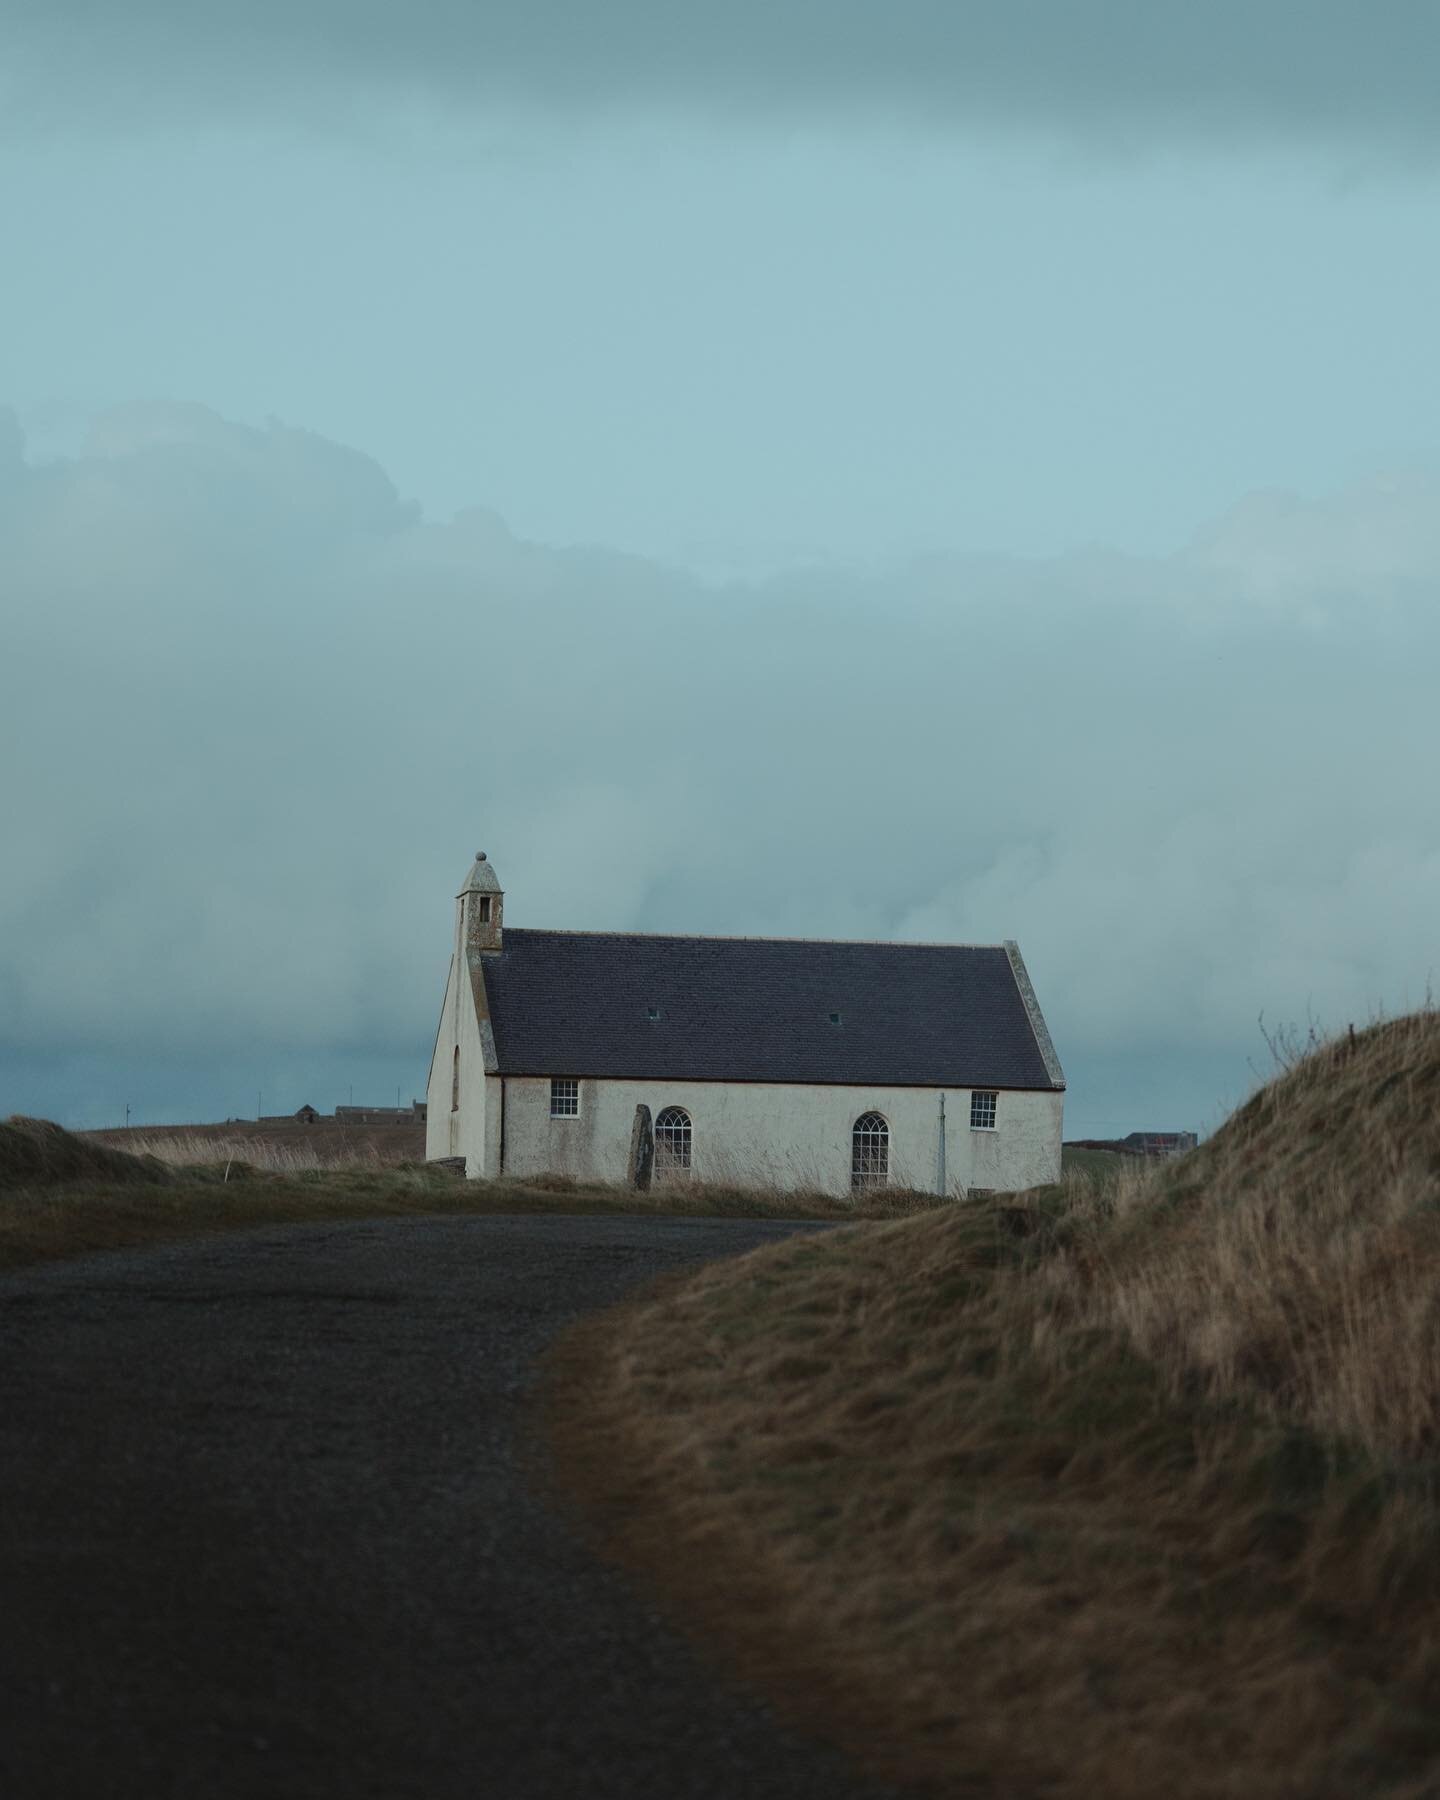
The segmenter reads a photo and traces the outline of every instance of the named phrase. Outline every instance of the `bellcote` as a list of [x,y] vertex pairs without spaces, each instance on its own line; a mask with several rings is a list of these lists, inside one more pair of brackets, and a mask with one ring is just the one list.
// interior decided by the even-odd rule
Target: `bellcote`
[[467,952],[496,953],[503,949],[503,891],[484,851],[479,851],[457,898],[459,935],[462,948]]

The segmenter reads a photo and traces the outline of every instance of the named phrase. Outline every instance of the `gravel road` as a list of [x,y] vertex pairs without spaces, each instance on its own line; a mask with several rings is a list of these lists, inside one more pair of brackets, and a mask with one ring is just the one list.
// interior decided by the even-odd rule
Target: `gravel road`
[[515,1437],[538,1354],[561,1327],[653,1275],[705,1258],[737,1253],[798,1228],[768,1222],[515,1217],[285,1228],[76,1262],[0,1280],[0,1793],[10,1800],[222,1800],[234,1796],[471,1800],[649,1800],[877,1800],[883,1791],[850,1774],[830,1751],[781,1730],[756,1695],[729,1684],[653,1616],[622,1574],[596,1561],[526,1480]]

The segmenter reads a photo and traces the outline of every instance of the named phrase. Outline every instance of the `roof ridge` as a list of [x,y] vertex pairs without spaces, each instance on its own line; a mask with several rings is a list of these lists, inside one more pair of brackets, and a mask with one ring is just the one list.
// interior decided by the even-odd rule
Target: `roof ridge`
[[506,926],[506,933],[543,932],[552,935],[594,938],[643,938],[682,941],[806,944],[913,949],[982,949],[1006,952],[1007,942],[984,941],[865,939],[739,934],[660,932],[631,930],[589,930],[536,926]]

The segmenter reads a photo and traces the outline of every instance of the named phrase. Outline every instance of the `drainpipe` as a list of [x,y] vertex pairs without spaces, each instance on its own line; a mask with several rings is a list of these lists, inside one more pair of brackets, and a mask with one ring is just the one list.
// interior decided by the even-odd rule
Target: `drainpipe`
[[939,1097],[937,1160],[937,1193],[943,1198],[947,1192],[946,1145],[946,1119],[945,1096],[943,1090]]

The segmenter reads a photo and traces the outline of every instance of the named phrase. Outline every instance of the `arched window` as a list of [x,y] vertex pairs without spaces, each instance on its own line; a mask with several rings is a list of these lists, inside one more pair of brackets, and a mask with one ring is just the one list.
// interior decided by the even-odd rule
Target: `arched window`
[[454,1048],[452,1067],[452,1097],[451,1108],[452,1112],[458,1111],[460,1102],[460,1050],[458,1044]]
[[889,1173],[889,1127],[883,1116],[876,1112],[868,1112],[856,1120],[852,1130],[852,1189],[862,1189],[886,1185]]
[[658,1114],[654,1127],[654,1173],[657,1178],[691,1168],[692,1124],[688,1112],[679,1107],[668,1107]]

